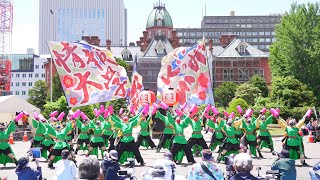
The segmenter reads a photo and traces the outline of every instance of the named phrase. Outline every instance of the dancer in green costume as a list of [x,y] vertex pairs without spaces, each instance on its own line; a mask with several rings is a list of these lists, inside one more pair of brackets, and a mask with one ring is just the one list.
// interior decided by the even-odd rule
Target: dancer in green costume
[[118,157],[122,158],[121,157],[121,156],[125,151],[129,152],[133,152],[134,155],[137,161],[142,165],[144,165],[144,161],[138,148],[135,142],[134,141],[134,136],[133,138],[132,133],[133,127],[134,127],[138,125],[138,121],[140,120],[141,114],[139,114],[135,116],[128,121],[124,121],[122,122],[116,115],[112,114],[111,117],[111,118],[113,122],[113,126],[117,128],[121,129],[122,135],[122,137],[118,145],[117,144]]
[[32,124],[35,129],[36,129],[35,134],[33,140],[31,144],[31,148],[38,147],[42,146],[41,145],[41,143],[44,138],[44,134],[46,130],[45,126],[40,122],[34,119],[32,119]]
[[83,124],[79,119],[76,119],[76,124],[77,126],[80,130],[81,131],[77,141],[77,146],[75,152],[76,155],[78,152],[78,151],[83,144],[84,142],[85,144],[85,145],[90,147],[90,141],[89,136],[88,134],[90,121],[88,120],[84,120]]
[[257,124],[257,126],[259,129],[257,140],[257,142],[261,150],[264,147],[270,149],[270,150],[272,153],[274,149],[273,145],[273,142],[271,136],[271,135],[268,130],[267,125],[272,123],[272,119],[273,117],[271,114],[266,120],[265,118],[264,114],[263,116],[261,116],[260,120]]
[[153,150],[156,147],[154,143],[151,138],[149,130],[149,126],[152,124],[152,120],[150,115],[147,115],[147,117],[142,116],[141,119],[141,121],[139,121],[138,125],[140,125],[141,129],[137,139],[136,143],[139,149],[140,145],[141,145],[147,148],[150,146]]
[[[185,115],[183,120],[181,120],[181,117],[177,116],[175,121],[170,113],[168,111],[167,115],[167,119],[169,122],[174,128],[174,132],[175,132],[172,146],[171,151],[173,158],[175,158],[178,152],[182,150],[185,154],[189,163],[195,163],[195,161],[193,155],[191,151],[191,148],[187,143],[184,133],[184,129],[188,126],[187,122],[189,121],[190,123],[190,118],[186,116]],[[160,114],[158,111],[157,114]]]
[[196,154],[200,156],[202,149],[208,149],[208,146],[205,141],[201,132],[203,122],[202,118],[199,119],[198,115],[195,115],[193,119],[193,121],[189,118],[187,118],[186,117],[184,114],[183,118],[186,118],[186,122],[186,123],[191,125],[193,132],[189,140],[188,139],[188,144],[193,150],[193,154]]
[[91,129],[93,129],[93,135],[91,136],[90,143],[89,152],[88,150],[87,156],[89,156],[93,150],[96,150],[92,153],[97,156],[98,159],[98,148],[103,151],[106,151],[105,143],[103,138],[102,137],[103,130],[102,123],[100,120],[98,120],[94,123],[93,121],[90,122],[89,127]]
[[48,155],[48,151],[49,153],[50,154],[55,143],[54,142],[48,131],[48,127],[47,129],[48,124],[44,122],[38,122],[41,123],[45,126],[46,130],[44,134],[44,138],[41,143],[41,146],[39,147],[43,148],[41,150],[41,156],[45,158],[45,159],[49,159],[51,157]]
[[15,163],[17,166],[17,161],[15,157],[8,141],[10,134],[16,130],[16,126],[14,121],[11,121],[9,125],[8,125],[6,129],[4,127],[0,128],[0,164],[6,165],[6,163]]
[[[114,134],[113,131],[112,126],[110,122],[111,120],[109,116],[105,119],[101,116],[99,116],[98,119],[100,119],[103,123],[102,122],[103,130],[103,134],[102,136],[105,142],[105,145],[107,148],[109,144],[109,146],[108,151],[114,150],[115,148],[114,143],[115,139],[113,135]],[[108,142],[109,140],[109,143]]]
[[[244,129],[245,134],[244,135],[242,143],[244,150],[244,152],[247,152],[248,145],[249,145],[250,153],[255,156],[257,157],[257,153],[255,152],[258,152],[260,158],[264,158],[263,157],[261,153],[260,148],[257,142],[257,137],[256,139],[255,131],[257,128],[257,124],[261,123],[260,122],[260,118],[256,119],[257,118],[253,118],[247,117],[249,118],[243,117],[245,118],[242,118],[241,128]],[[246,118],[246,122],[245,120]]]
[[224,137],[225,139],[223,132],[222,134],[222,129],[225,125],[225,121],[223,119],[222,121],[220,117],[219,116],[217,122],[215,116],[213,116],[208,119],[207,126],[213,129],[214,129],[214,133],[212,135],[210,146],[211,151],[215,150],[217,146],[218,146],[223,143]]
[[304,116],[296,125],[296,121],[294,119],[290,119],[289,122],[289,127],[286,122],[286,121],[279,117],[277,119],[279,125],[285,130],[286,134],[285,133],[286,138],[283,148],[289,151],[290,155],[290,159],[294,159],[295,160],[300,158],[301,163],[304,165],[305,163],[305,158],[304,153],[302,149],[302,145],[301,141],[302,141],[301,137],[298,133],[299,130],[304,124],[306,116]]
[[217,162],[224,161],[224,157],[229,155],[232,154],[239,153],[241,152],[240,147],[240,141],[235,137],[235,133],[236,131],[239,127],[241,123],[241,121],[234,121],[230,118],[227,122],[223,127],[223,131],[226,133],[226,137],[220,150],[219,149],[219,154],[217,160]]
[[161,120],[165,123],[165,128],[162,135],[161,136],[156,152],[160,152],[160,151],[162,147],[169,150],[171,149],[172,141],[172,140],[174,136],[174,130],[173,126],[169,123],[168,118],[169,117],[162,115],[158,110],[155,117],[160,119]]
[[[51,125],[49,125],[47,126],[48,130],[48,134],[53,138],[57,140],[56,141],[52,151],[50,155],[48,166],[49,168],[53,168],[54,159],[55,161],[59,159],[60,159],[62,150],[65,149],[71,150],[69,145],[66,141],[66,135],[71,131],[70,127],[71,129],[70,125],[67,125],[63,130],[61,126],[62,125],[57,125],[55,130]],[[55,159],[56,156],[60,158]]]

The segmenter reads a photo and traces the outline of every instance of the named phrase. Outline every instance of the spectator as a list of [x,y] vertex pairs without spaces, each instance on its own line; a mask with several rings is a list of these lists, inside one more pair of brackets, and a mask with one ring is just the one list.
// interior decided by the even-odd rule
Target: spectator
[[58,161],[55,165],[55,179],[58,180],[71,180],[76,179],[77,175],[77,169],[75,163],[72,161],[68,160],[69,156],[70,155],[69,150],[65,149],[66,150],[63,150],[61,154],[62,160]]
[[25,179],[32,180],[42,180],[42,174],[41,167],[39,165],[39,159],[35,159],[36,167],[37,165],[37,170],[32,169],[28,166],[29,160],[28,158],[24,157],[23,157],[18,160],[18,165],[16,169],[16,173],[18,176],[18,180],[27,180]]
[[236,174],[229,179],[231,180],[258,180],[258,178],[254,177],[250,172],[253,168],[252,160],[251,156],[246,153],[239,153],[241,154],[237,154],[234,158],[234,163],[233,165],[236,172]]
[[155,163],[155,165],[162,165],[165,171],[165,180],[170,180],[174,179],[175,175],[176,164],[172,161],[172,153],[170,152],[166,152],[165,154],[164,152],[164,156],[163,159],[158,159]]
[[94,157],[95,158],[90,157],[86,157],[79,165],[78,170],[79,179],[93,180],[97,180],[100,174],[100,170],[99,163],[98,159]]
[[290,159],[289,151],[284,149],[279,153],[277,153],[278,157],[278,159],[272,164],[271,169],[272,170],[279,170],[281,177],[280,179],[283,180],[287,180],[296,179],[297,174],[295,166],[295,160]]
[[319,173],[315,172],[320,170],[320,162],[318,162],[318,163],[311,168],[310,167],[309,173],[311,180],[319,180],[320,178],[320,177]]
[[116,150],[111,150],[108,154],[107,150],[105,153],[104,151],[104,159],[101,163],[101,168],[103,172],[104,178],[105,180],[114,179],[112,180],[117,180],[119,179],[118,174],[119,169],[120,171],[120,166],[118,162],[117,163],[118,158],[118,154]]
[[210,149],[205,149],[203,150],[202,151],[202,162],[200,162],[196,164],[194,164],[189,172],[187,180],[197,180],[199,179],[204,180],[214,179],[218,180],[222,180],[224,179],[223,174],[219,166],[214,163],[213,160],[212,153]]

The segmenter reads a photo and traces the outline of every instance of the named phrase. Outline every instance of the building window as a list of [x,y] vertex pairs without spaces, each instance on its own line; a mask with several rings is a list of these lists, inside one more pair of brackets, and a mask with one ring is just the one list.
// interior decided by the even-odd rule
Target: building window
[[238,72],[238,78],[239,80],[243,80],[244,76],[244,75],[243,71],[239,69]]
[[26,91],[22,91],[22,95],[26,95]]
[[29,74],[29,78],[32,78],[33,74]]
[[44,73],[40,76],[43,78],[45,78],[45,74]]
[[258,34],[258,32],[252,32],[253,36],[257,36]]
[[26,82],[22,82],[22,86],[26,86]]
[[260,33],[258,34],[263,36],[264,34],[264,32],[258,32]]
[[31,86],[32,86],[32,82],[29,82],[28,85]]
[[244,77],[247,81],[249,79],[250,75],[249,70],[247,68],[245,71],[245,77]]
[[11,76],[13,79],[14,74],[12,74]]
[[260,71],[259,75],[264,78],[264,70],[262,69],[260,69]]
[[271,42],[271,39],[270,38],[266,38],[265,41],[266,42]]
[[252,32],[247,32],[247,34],[246,32],[247,36],[252,36]]
[[22,77],[25,78],[26,76],[26,74],[22,74]]
[[39,65],[35,65],[35,69],[39,69]]
[[254,69],[254,75],[258,75],[259,73],[259,69]]
[[44,69],[44,65],[42,65],[42,69]]
[[11,82],[11,86],[13,86],[13,82]]
[[38,78],[39,76],[38,72],[37,74],[36,72],[35,77]]
[[177,33],[178,37],[179,37],[183,36],[183,32],[179,32]]
[[259,38],[259,42],[265,42],[265,39],[263,38]]
[[229,70],[230,80],[233,80],[234,78],[234,73],[232,69]]
[[245,36],[247,34],[244,32],[240,32],[240,36]]
[[252,42],[258,42],[258,38],[252,38]]
[[19,91],[15,91],[15,95],[19,95]]
[[224,80],[228,80],[228,71],[229,70],[225,69],[223,71],[223,78]]
[[275,42],[277,40],[274,38],[272,38],[272,42]]
[[20,74],[16,74],[16,78],[19,78],[20,76]]
[[195,32],[190,32],[190,36],[193,37],[195,36]]
[[273,35],[277,34],[275,32],[271,32],[272,36]]
[[19,82],[16,82],[16,86],[19,86]]
[[269,32],[265,32],[265,35],[270,35],[272,33]]

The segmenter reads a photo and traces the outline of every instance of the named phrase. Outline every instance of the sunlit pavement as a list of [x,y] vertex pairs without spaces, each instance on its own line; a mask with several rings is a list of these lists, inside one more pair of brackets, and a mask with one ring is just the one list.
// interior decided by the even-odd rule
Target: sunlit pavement
[[[320,161],[319,151],[320,147],[320,144],[310,143],[306,143],[307,137],[304,137],[305,143],[306,156],[309,158],[305,160],[309,166],[301,166],[300,161],[296,161],[298,178],[302,180],[309,179],[308,171],[310,167]],[[142,173],[146,171],[156,160],[162,158],[163,154],[166,150],[162,150],[160,153],[156,153],[155,150],[150,149],[146,150],[144,147],[140,147],[140,151],[145,161],[145,166],[139,166],[135,167],[135,171],[137,178],[142,179]],[[275,161],[276,157],[272,155],[268,149],[263,149],[262,152],[264,159],[254,159],[254,167],[253,174],[258,176],[258,172],[255,167],[261,167],[260,175],[265,175],[266,171],[270,169],[272,163]],[[28,142],[16,142],[12,147],[14,152],[18,158],[26,155],[31,143]],[[0,175],[3,176],[3,175],[8,176],[8,180],[13,180],[17,179],[15,172],[15,164],[7,164],[6,168],[0,165]],[[184,157],[183,164],[177,166],[177,170],[176,172],[178,175],[187,176],[188,172],[191,168],[192,165],[187,163],[186,157],[185,159]],[[42,168],[43,173],[43,177],[49,180],[54,176],[54,170],[47,168],[47,163],[43,159],[40,164]],[[276,152],[281,150],[281,138],[273,138],[274,143]],[[77,156],[78,165],[85,157],[80,150]],[[209,145],[211,133],[209,133],[204,135],[207,142]],[[186,130],[186,137],[189,138],[192,131],[189,127]],[[33,168],[35,168],[35,163],[30,161],[29,165]],[[219,164],[223,171],[225,172],[225,165]],[[202,159],[199,157],[194,158],[198,162]],[[154,139],[155,144],[158,144],[158,139]],[[138,130],[139,129],[135,129],[134,134],[137,134]],[[217,157],[217,153],[214,153],[214,157]],[[101,155],[98,160],[102,161]]]

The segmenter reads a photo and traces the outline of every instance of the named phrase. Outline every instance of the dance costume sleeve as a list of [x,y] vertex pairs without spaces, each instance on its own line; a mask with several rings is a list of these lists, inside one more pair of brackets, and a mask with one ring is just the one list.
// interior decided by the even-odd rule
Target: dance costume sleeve
[[15,131],[16,130],[16,126],[14,122],[15,121],[11,121],[11,122],[7,128],[5,132],[5,134],[9,134],[8,135]]
[[38,121],[34,119],[32,119],[32,124],[34,128],[37,128],[38,126]]
[[161,119],[159,120],[165,121],[166,117],[163,115],[158,111],[157,112],[155,117]]
[[113,126],[119,129],[121,129],[122,125],[121,124],[121,120],[115,115],[111,115],[111,119],[113,123]]
[[286,129],[287,128],[287,124],[286,121],[279,117],[279,119],[277,119],[278,123],[282,129]]
[[300,120],[296,125],[297,128],[299,129],[304,125],[305,119],[306,118],[304,118]]

